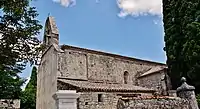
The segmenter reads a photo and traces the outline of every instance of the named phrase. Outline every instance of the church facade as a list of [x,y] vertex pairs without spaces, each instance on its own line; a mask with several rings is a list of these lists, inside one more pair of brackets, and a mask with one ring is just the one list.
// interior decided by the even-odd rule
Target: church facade
[[55,101],[52,96],[59,90],[76,90],[77,93],[80,93],[80,97],[77,99],[77,103],[78,109],[117,109],[117,103],[120,98],[124,98],[139,97],[157,94],[160,95],[168,95],[168,91],[170,87],[170,81],[167,75],[167,66],[162,63],[155,62],[128,57],[115,54],[98,51],[67,45],[59,45],[59,33],[55,22],[53,17],[48,17],[45,24],[44,41],[45,49],[43,52],[38,70],[37,81],[37,109],[55,109]]

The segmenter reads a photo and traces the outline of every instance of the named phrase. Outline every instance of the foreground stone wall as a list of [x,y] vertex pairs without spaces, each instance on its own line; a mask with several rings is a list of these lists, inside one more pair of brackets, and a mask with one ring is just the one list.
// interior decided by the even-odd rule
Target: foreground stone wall
[[15,100],[9,99],[0,99],[0,109],[20,109],[20,100],[18,99],[13,99]]
[[119,57],[110,56],[105,53],[98,53],[93,51],[80,49],[74,47],[69,47],[64,49],[62,49],[66,52],[60,54],[59,57],[59,69],[61,76],[64,77],[75,79],[83,79],[83,80],[87,79],[95,81],[107,82],[114,83],[124,83],[124,74],[127,70],[127,83],[129,84],[133,84],[135,85],[136,76],[135,75],[139,72],[143,72],[148,70],[153,67],[158,66],[166,66],[164,65],[151,62],[140,61],[132,59],[123,59]]
[[[168,98],[162,98],[158,99],[133,99],[127,102],[124,101],[124,106],[118,106],[118,108],[116,109],[190,109],[189,106],[189,102],[187,100],[179,98],[172,98],[174,99]],[[121,104],[123,104],[122,102]]]

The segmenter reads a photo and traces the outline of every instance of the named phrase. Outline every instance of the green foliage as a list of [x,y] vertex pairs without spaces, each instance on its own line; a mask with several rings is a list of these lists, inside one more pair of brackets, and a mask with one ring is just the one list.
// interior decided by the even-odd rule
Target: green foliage
[[200,106],[200,95],[199,93],[196,97],[199,108]]
[[[29,0],[1,0],[0,3],[0,9],[2,9],[3,15],[0,16],[0,33],[2,36],[1,35],[0,50],[4,52],[0,56],[1,60],[2,59],[0,64],[5,63],[3,64],[10,65],[10,67],[12,67],[17,68],[23,65],[19,65],[25,62],[29,61],[34,62],[38,54],[38,51],[39,47],[35,47],[40,43],[36,36],[37,34],[38,36],[39,31],[42,27],[39,23],[39,21],[35,19],[38,15],[35,9],[35,7],[30,7],[29,4]],[[16,62],[21,63],[17,65],[16,67]]]
[[194,85],[198,88],[199,88],[200,84],[200,79],[198,79],[200,76],[200,72],[199,74],[200,68],[200,1],[198,0],[163,0],[163,17],[165,35],[164,39],[165,41],[165,45],[164,50],[166,51],[167,57],[167,64],[169,68],[169,74],[171,78],[173,85],[173,89],[177,88],[180,84],[180,80],[181,76],[185,76],[188,80],[189,84]]
[[29,85],[33,85],[34,87],[32,88],[36,88],[37,86],[37,68],[34,66],[32,70],[32,71],[29,83],[28,82],[27,87],[28,89]]
[[39,31],[42,27],[39,23],[39,22],[36,18],[38,15],[34,7],[30,7],[29,4],[30,0],[0,0],[0,61],[0,98],[19,98],[20,92],[21,94],[21,90],[20,86],[24,83],[24,80],[19,77],[18,74],[19,73],[24,69],[27,62],[31,62],[31,64],[34,64],[37,60],[38,55],[40,51],[40,47],[38,46],[40,42],[35,35],[39,35]]
[[31,75],[30,80],[25,89],[26,90],[22,92],[21,103],[21,109],[36,109],[36,93],[37,87],[36,89],[37,85],[37,71],[36,67],[33,67]]
[[19,97],[21,93],[21,88],[20,88],[21,86],[24,82],[24,80],[23,80],[17,76],[15,76],[16,74],[12,72],[7,73],[9,72],[0,71],[0,98],[19,98]]

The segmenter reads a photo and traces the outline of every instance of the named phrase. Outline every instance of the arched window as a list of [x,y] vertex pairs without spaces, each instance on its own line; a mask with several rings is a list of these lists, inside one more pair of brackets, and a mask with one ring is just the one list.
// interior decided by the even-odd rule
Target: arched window
[[124,84],[127,84],[128,82],[128,78],[129,74],[126,70],[124,73]]

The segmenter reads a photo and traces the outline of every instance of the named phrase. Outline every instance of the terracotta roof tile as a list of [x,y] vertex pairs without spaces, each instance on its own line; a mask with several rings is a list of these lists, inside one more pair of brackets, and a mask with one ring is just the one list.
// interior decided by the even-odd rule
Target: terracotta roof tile
[[64,83],[66,83],[81,89],[86,89],[102,91],[112,91],[121,92],[125,91],[136,92],[155,92],[155,90],[142,87],[138,86],[131,85],[125,84],[112,84],[100,83],[96,83],[88,81],[84,81],[72,80],[62,79],[58,79],[58,81],[60,81]]
[[144,73],[139,76],[139,77],[143,77],[157,72],[161,71],[167,68],[167,67],[156,66],[156,67],[151,68],[151,69]]

